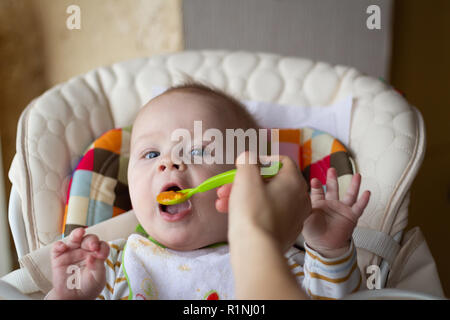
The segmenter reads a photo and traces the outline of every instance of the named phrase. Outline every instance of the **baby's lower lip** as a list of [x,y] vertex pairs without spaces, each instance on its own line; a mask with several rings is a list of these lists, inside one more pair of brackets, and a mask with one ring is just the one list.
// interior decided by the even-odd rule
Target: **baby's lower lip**
[[174,222],[182,220],[184,218],[191,213],[192,206],[190,202],[190,200],[188,200],[189,202],[189,207],[186,209],[178,212],[174,214],[169,213],[163,210],[164,206],[160,205],[159,206],[159,212],[162,218],[167,221],[170,222]]

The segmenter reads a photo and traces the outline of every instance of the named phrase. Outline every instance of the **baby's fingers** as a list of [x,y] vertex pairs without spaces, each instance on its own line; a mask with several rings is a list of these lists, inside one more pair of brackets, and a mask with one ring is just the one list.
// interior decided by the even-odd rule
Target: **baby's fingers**
[[325,196],[326,200],[339,200],[339,188],[337,178],[337,174],[335,168],[331,167],[330,167],[327,172],[326,191],[326,192]]
[[229,197],[227,198],[220,198],[216,200],[215,205],[216,208],[218,212],[225,213],[229,212],[228,211],[228,209]]
[[110,249],[109,245],[105,242],[104,241],[100,241],[100,243],[99,250],[95,253],[95,257],[103,262],[108,257]]
[[217,189],[217,195],[219,199],[222,198],[228,198],[230,196],[232,187],[232,183],[230,183],[222,186]]
[[352,207],[352,212],[354,213],[355,217],[355,218],[359,218],[362,214],[368,203],[370,199],[370,195],[371,195],[370,191],[367,190],[363,192],[363,193],[358,200]]
[[53,259],[55,259],[57,258],[68,250],[69,248],[65,243],[61,241],[57,241],[52,247],[51,254]]
[[85,250],[92,251],[96,251],[100,249],[100,242],[97,236],[92,234],[89,234],[84,237],[81,243],[81,248]]
[[70,265],[74,265],[82,262],[86,257],[86,256],[90,253],[86,251],[81,249],[75,249],[71,250],[66,250],[64,253],[57,256],[54,255],[52,261],[52,266],[57,268]]
[[230,183],[231,184],[226,184],[217,189],[217,194],[218,198],[215,203],[216,208],[219,212],[223,213],[227,213],[228,211],[228,206],[229,198],[232,188],[232,184]]
[[359,174],[355,174],[352,178],[350,186],[348,188],[344,198],[342,202],[346,205],[350,207],[352,207],[355,203],[356,202],[359,191],[361,180],[361,175]]
[[106,242],[102,241],[100,241],[96,235],[90,234],[86,236],[85,236],[81,245],[81,248],[87,251],[93,252],[95,257],[99,259],[105,260],[109,253],[109,246]]
[[313,178],[310,183],[311,187],[311,201],[313,202],[323,200],[325,199],[325,196],[322,184],[319,179],[315,178]]
[[72,249],[75,249],[80,247],[82,242],[85,231],[85,229],[81,227],[76,229],[71,232],[66,243],[67,246]]

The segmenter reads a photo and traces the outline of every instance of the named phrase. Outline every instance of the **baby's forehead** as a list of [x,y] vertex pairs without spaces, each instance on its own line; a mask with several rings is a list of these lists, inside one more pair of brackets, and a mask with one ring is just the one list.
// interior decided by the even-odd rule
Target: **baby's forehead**
[[174,92],[167,95],[158,96],[147,103],[139,112],[133,124],[133,137],[144,131],[150,133],[157,131],[162,131],[159,129],[172,129],[185,128],[191,130],[194,126],[194,121],[201,121],[204,129],[213,127],[221,130],[225,128],[236,126],[236,113],[231,107],[226,105],[216,97],[198,94],[199,93],[192,94],[181,92]]
[[136,121],[140,118],[163,118],[167,121],[186,120],[192,120],[193,117],[197,120],[215,120],[222,124],[228,121],[235,121],[237,114],[237,110],[232,104],[221,97],[206,93],[192,91],[185,91],[180,90],[161,95],[149,101],[138,114]]

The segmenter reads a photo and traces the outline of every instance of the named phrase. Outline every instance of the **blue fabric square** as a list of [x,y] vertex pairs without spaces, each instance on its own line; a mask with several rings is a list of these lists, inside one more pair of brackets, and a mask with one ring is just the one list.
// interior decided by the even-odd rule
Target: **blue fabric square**
[[324,134],[326,133],[319,130],[314,130],[312,134],[312,138],[313,138],[320,135]]
[[92,171],[82,170],[77,170],[74,174],[72,179],[72,183],[70,191],[70,196],[76,196],[85,197],[89,198],[90,194],[91,185],[92,177]]
[[113,214],[113,208],[112,206],[101,201],[90,199],[89,202],[88,212],[86,224],[88,226],[94,225],[98,223],[106,220],[112,218]]

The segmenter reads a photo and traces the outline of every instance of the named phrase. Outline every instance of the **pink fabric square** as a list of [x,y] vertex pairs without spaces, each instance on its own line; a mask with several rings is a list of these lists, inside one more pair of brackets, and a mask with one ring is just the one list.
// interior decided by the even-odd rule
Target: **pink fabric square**
[[291,143],[287,142],[279,142],[279,151],[280,155],[282,155],[289,156],[297,165],[299,168],[299,163],[300,149],[298,144]]
[[83,157],[77,167],[76,170],[84,170],[93,171],[94,165],[94,149],[90,149]]
[[313,178],[318,178],[323,185],[327,184],[326,183],[326,177],[327,171],[330,166],[330,154],[322,159],[315,162],[310,165],[310,180]]

